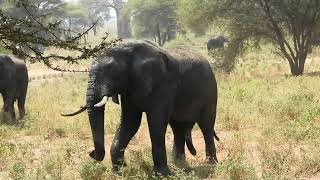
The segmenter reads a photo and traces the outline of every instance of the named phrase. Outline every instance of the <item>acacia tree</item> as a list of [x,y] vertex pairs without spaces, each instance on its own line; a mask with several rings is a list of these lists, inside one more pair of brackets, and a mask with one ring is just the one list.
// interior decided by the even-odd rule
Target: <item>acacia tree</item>
[[[220,0],[213,1],[199,0],[199,4],[205,4],[206,8],[201,15],[202,18],[197,18],[198,22],[191,21],[191,23],[195,24],[202,20],[214,22],[216,24],[223,24],[232,41],[234,39],[238,40],[241,39],[240,43],[251,39],[258,40],[263,38],[272,42],[278,50],[279,54],[285,58],[288,61],[292,75],[298,76],[303,74],[304,68],[308,53],[313,43],[312,42],[320,22],[320,4],[319,0],[241,0],[237,1],[229,0]],[[184,16],[180,16],[180,18],[185,19],[189,18],[186,13]],[[187,2],[191,0],[181,0],[180,2]],[[180,11],[184,12],[185,11],[181,6]],[[199,7],[188,7],[192,10],[193,9]]]
[[164,45],[166,41],[173,39],[175,36],[177,25],[177,21],[175,11],[175,2],[171,0],[129,0],[126,7],[125,12],[131,16],[133,20],[132,25],[134,30],[137,37],[142,38],[140,37],[147,38],[153,38],[155,42],[157,42],[160,46]]
[[[67,37],[67,38],[60,36],[69,30],[62,27],[61,25],[61,21],[51,19],[52,15],[51,13],[38,13],[44,5],[35,6],[32,0],[15,0],[13,5],[17,8],[24,12],[25,16],[18,17],[5,12],[4,10],[0,8],[0,41],[4,47],[11,51],[15,54],[23,56],[27,58],[44,62],[45,65],[55,70],[64,71],[70,71],[57,66],[52,65],[51,60],[54,59],[64,60],[70,63],[77,63],[78,60],[85,59],[96,56],[100,51],[111,46],[115,46],[118,39],[107,41],[106,36],[101,39],[101,43],[94,47],[82,45],[79,40],[94,26],[94,24],[90,27],[82,32],[71,32],[71,36]],[[65,50],[73,51],[75,55],[51,54],[46,54],[34,48],[33,44],[40,44],[46,47],[52,47]],[[33,53],[29,53],[16,47],[17,43],[29,49]]]
[[[65,3],[60,0],[34,0],[30,1],[33,5],[33,6],[38,8],[31,8],[25,7],[29,11],[25,11],[23,7],[21,5],[20,7],[16,6],[16,2],[7,0],[8,1],[3,1],[0,3],[0,7],[2,11],[2,12],[11,17],[22,20],[27,18],[28,16],[27,12],[28,12],[39,15],[39,16],[51,13],[52,15],[51,20],[52,19],[56,18],[53,14],[60,14],[62,11],[63,6],[64,7]],[[15,43],[15,47],[22,51],[24,51],[27,53],[31,52],[29,48],[20,43]],[[44,49],[42,45],[40,44],[33,44],[32,46],[35,50],[39,51],[43,51]],[[29,27],[25,25],[20,25],[20,29],[24,30],[28,30]],[[14,54],[19,58],[24,59],[25,57],[20,54]],[[35,34],[38,36],[44,36],[43,32],[39,32]],[[40,19],[41,23],[44,23],[45,19],[43,18],[44,19]]]

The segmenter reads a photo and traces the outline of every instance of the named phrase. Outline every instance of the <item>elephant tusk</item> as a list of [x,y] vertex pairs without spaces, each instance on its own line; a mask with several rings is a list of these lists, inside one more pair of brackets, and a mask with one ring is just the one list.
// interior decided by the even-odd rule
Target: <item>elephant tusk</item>
[[100,107],[104,106],[107,102],[109,98],[110,97],[104,96],[101,101],[94,105],[94,107]]
[[87,106],[81,106],[79,110],[73,113],[67,114],[61,114],[61,116],[74,116],[81,113],[87,109]]

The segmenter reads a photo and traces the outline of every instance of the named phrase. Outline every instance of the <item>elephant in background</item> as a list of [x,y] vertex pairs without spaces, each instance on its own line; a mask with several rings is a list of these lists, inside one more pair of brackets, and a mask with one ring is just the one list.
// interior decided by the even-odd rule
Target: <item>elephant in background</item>
[[212,163],[216,163],[217,159],[214,138],[217,137],[214,128],[216,115],[217,95],[217,85],[215,77],[207,60],[201,56],[187,49],[179,48],[175,48],[168,50],[161,49],[155,45],[147,41],[137,41],[123,44],[117,47],[109,49],[94,61],[90,70],[87,92],[87,98],[86,105],[76,112],[64,116],[72,116],[87,110],[91,127],[95,150],[90,153],[90,156],[96,160],[102,161],[105,155],[104,140],[104,113],[105,105],[110,96],[115,101],[120,94],[121,114],[121,122],[113,141],[110,152],[114,169],[117,169],[124,164],[124,152],[129,142],[139,129],[143,111],[147,116],[147,120],[152,146],[152,153],[154,165],[154,171],[163,175],[171,174],[167,164],[165,141],[165,136],[167,125],[170,124],[174,135],[174,159],[185,158],[185,143],[193,155],[197,154],[191,142],[191,131],[194,124],[198,124],[204,136],[207,160]]
[[224,36],[216,36],[218,37],[213,37],[208,40],[207,43],[207,50],[210,51],[212,49],[218,48],[222,48],[224,47],[224,43],[228,41]]
[[25,114],[25,103],[28,85],[28,72],[25,63],[21,60],[4,55],[0,55],[0,92],[3,98],[4,106],[3,108],[5,113],[8,113],[11,119],[15,120],[16,118],[14,110],[14,102],[18,99],[18,104],[19,114],[20,118],[23,118]]

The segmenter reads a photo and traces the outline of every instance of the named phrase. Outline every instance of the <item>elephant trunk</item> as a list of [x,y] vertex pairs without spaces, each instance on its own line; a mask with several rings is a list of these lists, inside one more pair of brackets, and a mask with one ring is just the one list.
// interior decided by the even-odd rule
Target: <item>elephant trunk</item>
[[92,134],[95,150],[93,150],[90,154],[90,156],[94,159],[98,161],[102,161],[103,160],[105,155],[104,140],[104,106],[98,107],[94,107],[95,104],[99,101],[96,97],[100,97],[95,94],[95,90],[94,86],[95,82],[95,77],[94,75],[90,75],[90,79],[88,84],[87,95],[87,108]]

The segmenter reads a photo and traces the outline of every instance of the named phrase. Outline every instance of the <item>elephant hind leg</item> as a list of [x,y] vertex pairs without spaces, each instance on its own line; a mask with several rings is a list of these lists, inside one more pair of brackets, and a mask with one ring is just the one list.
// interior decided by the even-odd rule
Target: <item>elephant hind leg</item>
[[19,118],[22,119],[25,115],[25,96],[21,96],[23,97],[19,97],[18,100],[18,104],[19,114]]
[[8,95],[9,94],[3,93],[2,96],[3,96],[4,106],[3,108],[4,112],[8,114],[11,120],[15,120],[16,118],[14,108],[14,101],[13,97]]
[[184,125],[181,123],[174,122],[170,122],[170,125],[174,135],[174,140],[172,154],[174,161],[184,161],[185,159],[185,144],[186,140],[185,135],[185,130],[186,132]]
[[214,126],[216,116],[216,112],[215,112],[211,110],[215,108],[209,107],[204,109],[201,115],[201,118],[198,124],[203,134],[204,139],[205,141],[205,145],[207,161],[210,163],[216,163],[218,162],[216,153],[216,149],[214,139],[215,135]]

